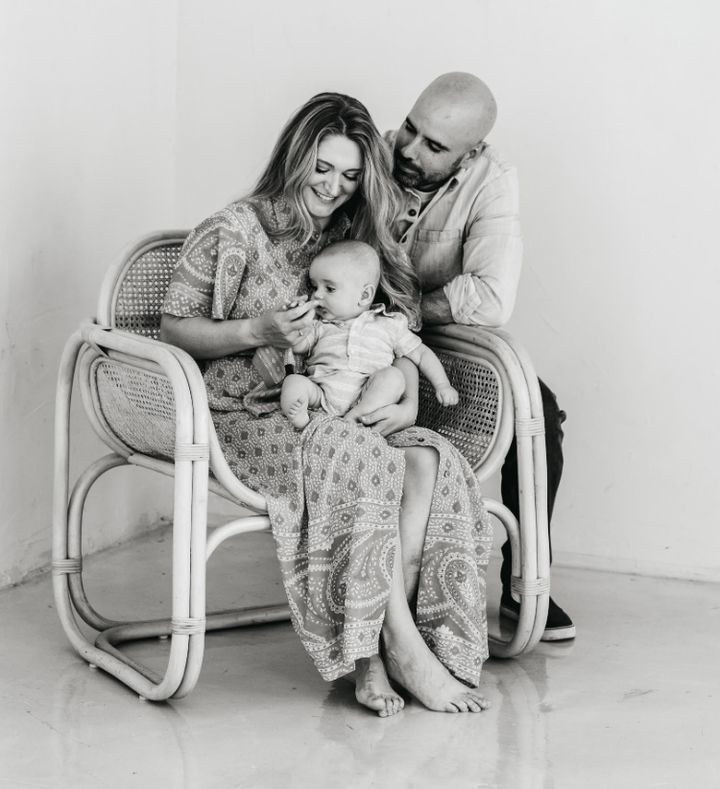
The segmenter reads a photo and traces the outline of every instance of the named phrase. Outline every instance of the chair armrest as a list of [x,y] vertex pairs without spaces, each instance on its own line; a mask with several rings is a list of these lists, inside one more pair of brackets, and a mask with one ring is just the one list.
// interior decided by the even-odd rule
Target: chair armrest
[[138,451],[147,454],[173,457],[179,448],[194,444],[208,445],[208,412],[207,399],[199,369],[187,354],[164,343],[114,329],[107,329],[87,320],[80,327],[79,334],[84,343],[79,362],[81,392],[88,417],[102,440],[126,457]]
[[79,363],[79,382],[86,413],[93,427],[103,441],[131,462],[168,473],[161,464],[152,463],[151,459],[172,460],[209,452],[210,469],[218,484],[210,483],[213,491],[258,512],[266,512],[266,498],[241,483],[229,467],[217,440],[208,405],[205,384],[198,365],[188,353],[170,344],[122,330],[105,328],[87,320],[80,327],[79,334],[83,343]]

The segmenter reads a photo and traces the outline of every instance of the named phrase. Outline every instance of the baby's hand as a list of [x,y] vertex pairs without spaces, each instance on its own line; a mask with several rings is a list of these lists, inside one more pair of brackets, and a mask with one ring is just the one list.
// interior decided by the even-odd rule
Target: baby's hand
[[453,386],[446,386],[448,387],[443,387],[436,390],[436,396],[441,405],[446,406],[456,405],[460,399],[458,393]]

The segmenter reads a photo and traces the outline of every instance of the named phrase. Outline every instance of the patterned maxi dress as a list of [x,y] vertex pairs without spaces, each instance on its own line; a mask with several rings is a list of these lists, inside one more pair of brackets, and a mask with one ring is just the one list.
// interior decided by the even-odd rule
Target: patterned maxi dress
[[[262,383],[253,360],[254,350],[207,362],[204,373],[215,428],[229,465],[242,482],[265,495],[293,625],[323,678],[330,681],[353,670],[356,659],[377,654],[398,540],[398,519],[404,472],[404,454],[400,448],[417,445],[434,447],[439,454],[439,466],[423,552],[415,617],[420,633],[441,662],[460,680],[477,686],[487,651],[485,576],[491,541],[489,521],[471,468],[453,447],[434,432],[416,426],[385,438],[368,429],[316,411],[306,429],[297,432],[279,410],[254,417],[247,409],[248,393]],[[298,241],[269,239],[256,213],[262,210],[266,226],[287,227],[287,208],[280,200],[254,206],[239,200],[200,224],[187,239],[163,309],[179,317],[248,318],[279,308],[307,288],[306,273],[313,255],[320,251],[315,239],[303,246]],[[349,223],[345,217],[329,229],[328,243],[348,232]]]

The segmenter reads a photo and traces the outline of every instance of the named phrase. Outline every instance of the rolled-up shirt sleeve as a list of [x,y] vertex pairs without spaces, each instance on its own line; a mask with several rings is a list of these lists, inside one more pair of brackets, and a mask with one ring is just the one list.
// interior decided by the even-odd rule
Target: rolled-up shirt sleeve
[[451,280],[443,287],[455,323],[498,327],[507,322],[514,307],[521,271],[523,247],[520,229],[517,177],[514,168],[509,168],[482,188],[473,206],[472,218],[467,229],[463,246],[462,273]]

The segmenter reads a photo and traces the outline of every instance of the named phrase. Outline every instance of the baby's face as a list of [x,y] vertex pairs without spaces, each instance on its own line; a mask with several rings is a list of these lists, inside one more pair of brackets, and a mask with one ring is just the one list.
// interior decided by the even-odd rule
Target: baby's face
[[317,302],[316,315],[323,320],[349,320],[357,316],[367,309],[367,304],[361,304],[364,282],[363,272],[354,267],[351,259],[333,255],[317,257],[312,263],[309,270],[309,277],[311,285],[311,299]]

